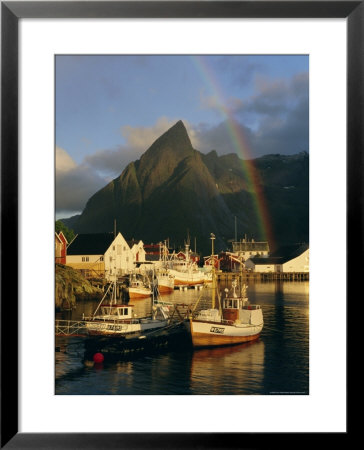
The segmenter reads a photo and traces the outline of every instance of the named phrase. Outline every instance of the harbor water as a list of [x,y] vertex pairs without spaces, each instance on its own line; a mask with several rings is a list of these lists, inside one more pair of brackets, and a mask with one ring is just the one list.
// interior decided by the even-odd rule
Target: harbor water
[[[251,304],[261,304],[264,317],[264,327],[260,338],[255,342],[228,347],[209,349],[178,348],[158,354],[142,355],[133,359],[108,362],[97,364],[84,358],[85,337],[55,337],[55,346],[59,351],[55,351],[55,393],[61,395],[309,395],[309,282],[276,281],[270,282],[251,283],[248,287],[248,296]],[[56,319],[80,320],[83,315],[91,315],[97,305],[97,301],[80,301],[75,310],[56,314]],[[194,304],[201,294],[200,290],[190,289],[186,291],[176,291],[169,295],[163,296],[163,300],[174,303]],[[134,312],[139,316],[147,316],[151,311],[151,299],[133,300]]]

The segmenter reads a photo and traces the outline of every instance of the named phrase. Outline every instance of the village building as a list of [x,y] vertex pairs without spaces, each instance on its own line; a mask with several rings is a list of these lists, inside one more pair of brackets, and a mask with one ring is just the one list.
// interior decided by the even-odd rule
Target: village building
[[133,241],[127,241],[128,244],[132,254],[133,262],[145,262],[146,260],[146,252],[145,250],[143,241],[139,240],[140,241],[131,240]]
[[152,266],[156,269],[163,266],[163,261],[166,261],[169,257],[169,251],[167,245],[160,242],[156,244],[150,243],[152,244],[144,244],[145,258],[146,263]]
[[227,252],[221,252],[219,255],[219,267],[222,271],[227,272],[237,272],[241,271],[244,267],[244,258],[241,256],[239,257],[235,254],[231,252],[225,251]]
[[68,241],[61,230],[59,233],[55,232],[55,261],[56,263],[65,265],[66,263],[66,257]]
[[197,264],[199,263],[200,258],[199,254],[191,250],[190,250],[188,245],[187,244],[184,252],[180,250],[177,254],[174,253],[176,258],[182,260],[187,260],[187,256],[188,258],[188,260]]
[[292,273],[297,272],[301,273],[305,272],[309,272],[309,248],[308,244],[293,244],[282,247],[268,257],[253,257],[248,259],[245,263],[245,269],[257,272],[281,272]]
[[252,239],[249,241],[246,237],[238,241],[232,241],[232,253],[239,259],[243,258],[245,260],[252,257],[257,256],[264,257],[268,257],[269,253],[269,246],[268,242],[262,242],[264,241],[259,242]]
[[156,256],[159,258],[161,245],[160,243],[156,244],[150,243],[152,244],[144,244],[144,250],[147,256],[151,255]]
[[82,272],[85,277],[92,278],[92,277],[109,278],[113,276],[121,276],[134,269],[134,255],[124,237],[119,232],[115,238],[113,233],[91,233],[89,234],[78,234],[69,245],[67,251],[66,264],[71,267]]
[[203,256],[204,262],[204,268],[210,270],[211,270],[211,268],[214,264],[215,269],[219,270],[220,268],[220,262],[219,255],[216,254],[208,256],[204,257]]

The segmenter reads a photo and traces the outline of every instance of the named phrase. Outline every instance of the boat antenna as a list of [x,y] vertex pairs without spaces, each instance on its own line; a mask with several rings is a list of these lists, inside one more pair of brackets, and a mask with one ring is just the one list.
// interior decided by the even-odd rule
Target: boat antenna
[[212,289],[212,308],[215,309],[215,292],[216,286],[215,273],[215,269],[214,250],[214,245],[215,235],[212,233],[210,233],[211,244],[212,248],[211,260],[212,266],[212,284],[213,282]]

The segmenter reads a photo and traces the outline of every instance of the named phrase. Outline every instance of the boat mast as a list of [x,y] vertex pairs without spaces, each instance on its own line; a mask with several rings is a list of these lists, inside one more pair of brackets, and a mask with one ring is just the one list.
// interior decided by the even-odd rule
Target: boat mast
[[212,232],[210,235],[210,236],[212,248],[211,260],[212,266],[212,308],[215,309],[215,291],[216,287],[215,272],[214,250],[214,244],[215,236]]

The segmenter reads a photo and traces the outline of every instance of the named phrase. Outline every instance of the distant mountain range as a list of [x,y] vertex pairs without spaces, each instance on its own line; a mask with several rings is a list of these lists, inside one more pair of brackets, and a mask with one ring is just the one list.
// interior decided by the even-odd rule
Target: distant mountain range
[[[139,160],[130,163],[119,176],[91,197],[81,215],[61,220],[77,233],[105,232],[114,230],[114,218],[118,229],[126,239],[141,239],[146,243],[155,243],[168,238],[172,246],[182,246],[189,236],[192,250],[196,241],[198,251],[205,255],[211,253],[210,232],[216,235],[215,250],[225,250],[230,248],[229,240],[234,238],[236,224],[238,240],[245,235],[256,240],[265,239],[260,228],[261,218],[255,204],[257,199],[254,193],[258,186],[259,198],[264,197],[267,209],[267,216],[274,241],[269,243],[273,250],[282,245],[300,242],[308,242],[309,232],[309,157],[305,151],[294,155],[268,155],[249,161],[243,161],[235,154],[219,156],[214,150],[205,155],[193,148],[184,124],[179,121],[155,141]],[[254,190],[251,182],[254,178]]]

